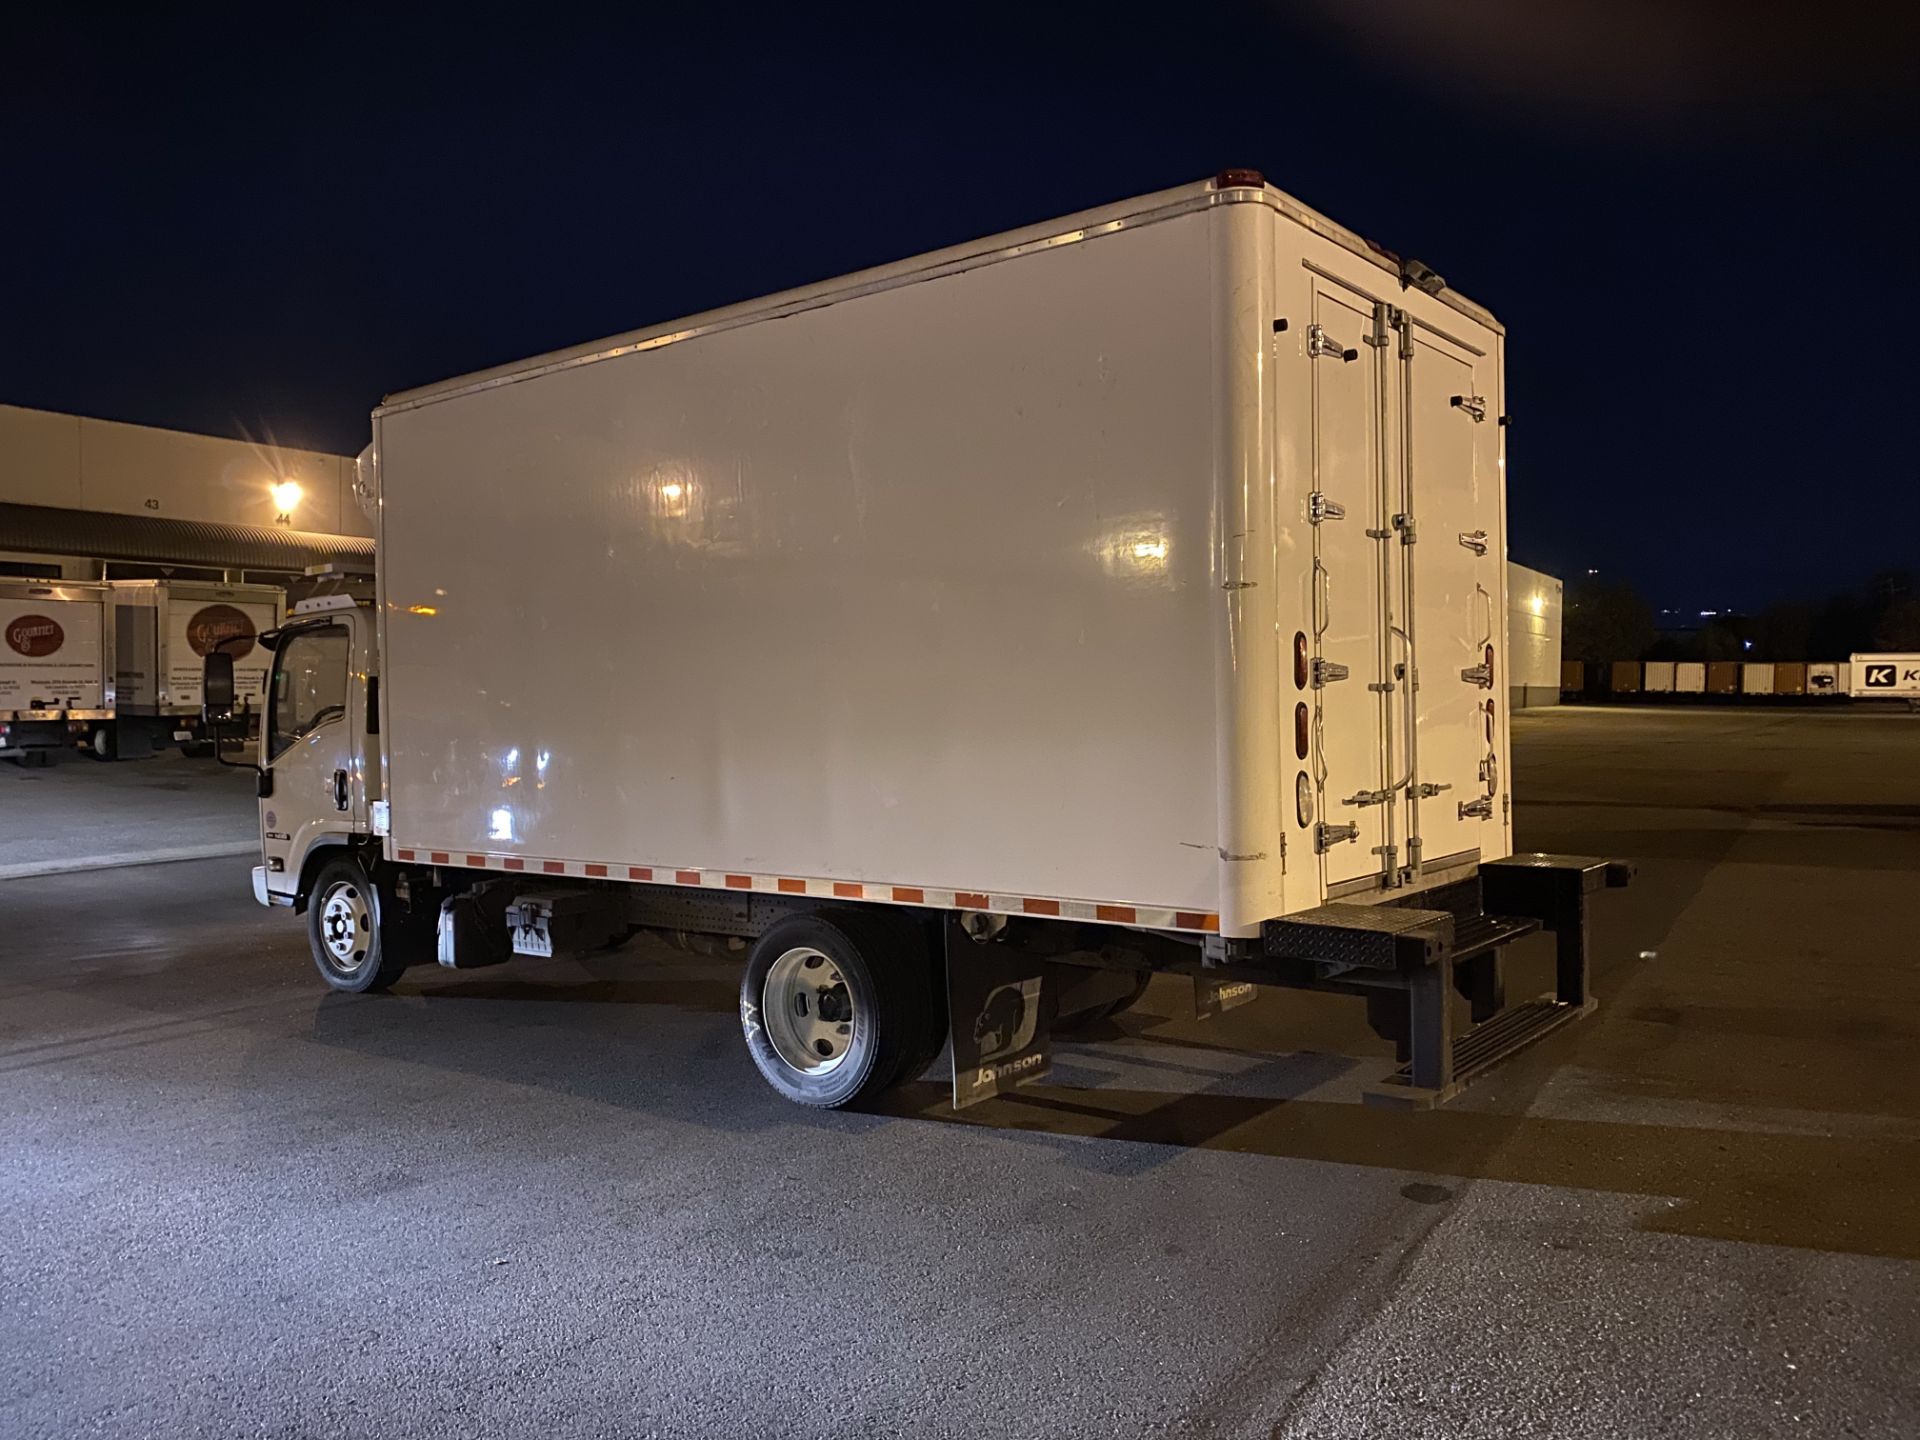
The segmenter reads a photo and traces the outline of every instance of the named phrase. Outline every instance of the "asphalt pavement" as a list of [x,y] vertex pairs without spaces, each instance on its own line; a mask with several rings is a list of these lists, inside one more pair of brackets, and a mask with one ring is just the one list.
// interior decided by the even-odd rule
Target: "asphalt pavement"
[[[811,1114],[761,1086],[738,1042],[732,967],[646,943],[588,961],[524,962],[467,975],[414,970],[389,997],[323,994],[295,917],[251,904],[243,857],[0,881],[0,1436],[1081,1436],[1366,1437],[1913,1436],[1920,1417],[1920,953],[1911,916],[1920,857],[1920,717],[1842,709],[1559,711],[1516,723],[1516,814],[1524,846],[1638,858],[1636,885],[1597,897],[1597,1016],[1554,1035],[1437,1113],[1385,1112],[1356,1100],[1393,1062],[1350,999],[1282,992],[1202,1023],[1169,977],[1097,1044],[1064,1047],[1049,1083],[953,1115],[932,1071],[884,1114]],[[1516,992],[1548,974],[1547,941],[1516,946]]]

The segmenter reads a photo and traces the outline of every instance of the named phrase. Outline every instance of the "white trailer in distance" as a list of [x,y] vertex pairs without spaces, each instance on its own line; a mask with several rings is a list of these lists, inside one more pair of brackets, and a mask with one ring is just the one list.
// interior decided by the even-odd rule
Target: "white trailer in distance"
[[[262,747],[260,901],[305,911],[316,966],[336,989],[382,989],[416,962],[462,967],[610,942],[645,928],[747,947],[739,1016],[748,1052],[776,1091],[811,1106],[854,1103],[919,1074],[949,1038],[957,1104],[1045,1074],[1050,1032],[1123,1009],[1156,970],[1190,974],[1203,1012],[1275,984],[1355,993],[1408,1060],[1379,1098],[1421,1104],[1587,1008],[1586,895],[1626,872],[1602,860],[1514,855],[1505,677],[1504,330],[1427,268],[1375,247],[1245,171],[391,397],[376,412],[358,483],[377,521],[377,599],[342,592],[301,602],[278,633]],[[1557,992],[1508,1007],[1500,947],[1544,925],[1560,940]],[[213,654],[208,702],[224,704],[229,660]],[[1455,1037],[1456,992],[1476,1024]]]
[[1854,653],[1849,660],[1850,696],[1861,699],[1902,699],[1912,703],[1920,702],[1920,653]]

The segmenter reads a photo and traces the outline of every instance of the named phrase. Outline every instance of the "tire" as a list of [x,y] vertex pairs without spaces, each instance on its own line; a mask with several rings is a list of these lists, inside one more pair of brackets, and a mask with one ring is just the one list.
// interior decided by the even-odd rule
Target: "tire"
[[385,914],[385,899],[357,859],[345,855],[325,861],[314,878],[306,915],[310,949],[317,969],[329,987],[349,994],[389,989],[417,957],[417,934]]
[[740,1017],[748,1052],[764,1080],[782,1097],[812,1108],[837,1108],[869,1100],[925,1067],[933,1001],[928,949],[921,927],[898,916],[839,909],[787,917],[768,929],[755,943],[741,982]]
[[117,758],[117,744],[113,728],[108,725],[103,725],[92,730],[90,738],[90,752],[94,758],[103,762],[111,762]]

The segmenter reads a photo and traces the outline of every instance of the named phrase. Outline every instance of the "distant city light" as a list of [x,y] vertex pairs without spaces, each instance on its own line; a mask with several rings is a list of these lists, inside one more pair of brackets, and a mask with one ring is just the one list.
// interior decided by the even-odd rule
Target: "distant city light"
[[1589,576],[1596,576],[1601,572],[1596,568],[1588,568],[1585,573]]

